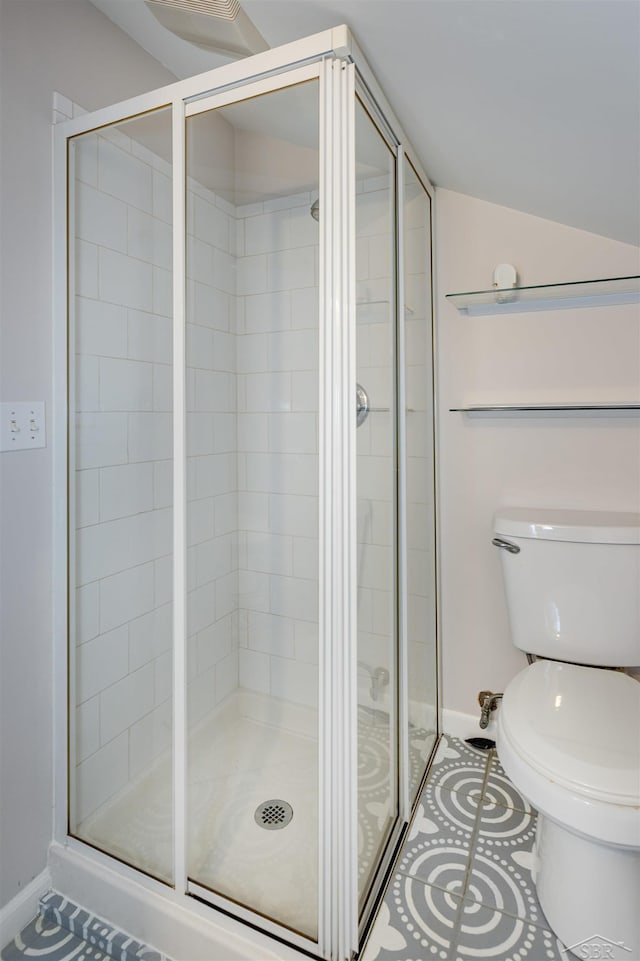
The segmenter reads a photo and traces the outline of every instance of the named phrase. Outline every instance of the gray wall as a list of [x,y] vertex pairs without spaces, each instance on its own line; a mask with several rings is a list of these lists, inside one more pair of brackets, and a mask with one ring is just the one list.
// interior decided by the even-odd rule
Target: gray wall
[[[51,137],[52,91],[57,91],[91,110],[174,81],[171,74],[85,0],[0,0],[1,186],[0,382],[3,400],[46,400],[48,421],[51,414],[52,365],[51,272]],[[62,500],[55,506],[52,497],[51,448],[0,455],[0,908],[43,869],[52,832],[52,624],[51,603],[52,549],[52,510],[62,508]]]

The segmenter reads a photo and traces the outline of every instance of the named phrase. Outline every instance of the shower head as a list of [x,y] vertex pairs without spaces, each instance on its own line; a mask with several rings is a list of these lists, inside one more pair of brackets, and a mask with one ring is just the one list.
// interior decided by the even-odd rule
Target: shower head
[[310,209],[310,213],[312,217],[315,221],[319,222],[320,215],[320,211],[319,198],[316,198],[312,205]]
[[269,46],[240,5],[239,0],[145,0],[146,5],[162,26],[179,37],[198,46],[230,56],[240,57],[268,50]]

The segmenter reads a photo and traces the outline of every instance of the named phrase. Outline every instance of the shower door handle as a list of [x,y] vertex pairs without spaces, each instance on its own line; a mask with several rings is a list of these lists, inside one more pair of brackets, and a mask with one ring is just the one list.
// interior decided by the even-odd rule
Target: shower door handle
[[356,426],[359,427],[366,419],[371,412],[390,412],[391,407],[370,407],[368,393],[358,382],[356,385]]
[[366,419],[370,411],[369,400],[366,390],[358,383],[356,385],[356,427],[360,427],[361,425]]

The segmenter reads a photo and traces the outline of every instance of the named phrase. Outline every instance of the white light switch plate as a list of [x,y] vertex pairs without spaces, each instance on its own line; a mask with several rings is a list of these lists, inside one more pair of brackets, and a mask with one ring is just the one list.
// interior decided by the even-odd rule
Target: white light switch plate
[[0,451],[21,450],[35,448],[41,448],[46,447],[45,402],[29,402],[9,402],[0,404]]

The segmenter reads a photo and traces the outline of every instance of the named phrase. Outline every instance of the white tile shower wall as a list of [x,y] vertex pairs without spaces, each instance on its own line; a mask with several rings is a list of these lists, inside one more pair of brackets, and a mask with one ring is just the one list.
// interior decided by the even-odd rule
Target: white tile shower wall
[[[193,725],[239,686],[309,705],[317,704],[318,578],[318,227],[308,211],[313,198],[308,194],[235,209],[198,183],[188,183],[187,439],[188,447],[188,636],[189,718]],[[96,758],[106,749],[119,752],[118,771],[134,778],[169,743],[171,450],[170,319],[160,297],[167,286],[168,171],[158,161],[151,168],[151,199],[140,184],[145,209],[132,212],[123,186],[100,234],[81,242],[90,277],[79,284],[95,298],[78,298],[79,350],[88,385],[86,394],[97,406],[79,411],[78,536],[78,641],[81,645],[78,720],[81,795],[86,778],[95,778]],[[372,666],[386,662],[389,641],[392,473],[387,456],[390,424],[380,424],[377,431],[368,426],[359,493],[367,509],[360,525],[361,589],[360,621]],[[367,317],[359,330],[359,360],[372,390],[390,394],[388,313]],[[373,218],[360,247],[361,277],[371,298],[388,285]],[[123,784],[121,777],[110,786],[85,788],[84,815]],[[100,185],[100,157],[116,158],[121,171],[127,144],[121,139],[108,150],[95,150],[94,182]],[[125,245],[118,262],[107,257],[107,282],[98,271],[105,254],[98,240]],[[369,190],[368,208],[388,204],[387,192]],[[134,176],[142,177],[137,152]],[[91,195],[94,210],[105,203]]]
[[170,383],[171,345],[171,231],[166,202],[171,173],[169,164],[123,133],[115,130],[83,137],[75,144],[76,176],[74,199],[76,242],[75,353],[76,468],[75,478],[76,670],[76,821],[82,821],[149,763],[170,742],[167,675],[171,612],[165,577],[172,550],[170,500],[166,495],[166,468],[170,465],[172,424]]
[[237,208],[238,294],[238,505],[240,686],[310,706],[317,705],[318,583],[318,225],[309,214],[313,196],[307,193]]
[[237,453],[236,263],[235,259],[236,231],[234,208],[207,188],[188,178],[187,229],[187,518],[188,572],[187,576],[188,716],[190,726],[195,725],[238,687],[238,646]]
[[[118,130],[87,138],[78,149],[76,204],[79,259],[76,307],[76,434],[77,716],[77,818],[82,820],[171,745],[171,513],[172,495],[171,171],[169,165]],[[237,687],[237,588],[235,280],[232,260],[236,231],[232,207],[191,180],[188,185],[188,247],[187,407],[189,698],[191,723],[196,721]],[[95,779],[105,749],[111,762],[117,753],[118,779]]]

